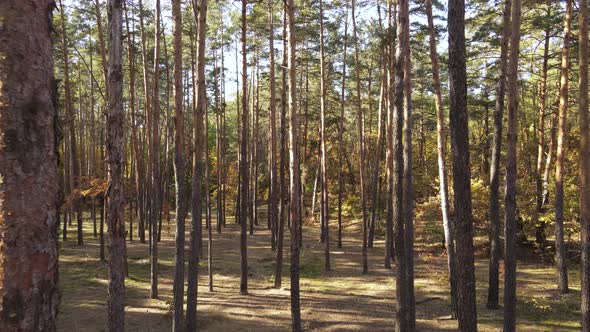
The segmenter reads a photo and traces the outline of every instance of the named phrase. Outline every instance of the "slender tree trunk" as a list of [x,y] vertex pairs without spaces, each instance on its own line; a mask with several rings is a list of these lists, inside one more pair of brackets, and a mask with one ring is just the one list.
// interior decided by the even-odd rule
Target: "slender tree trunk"
[[367,240],[367,232],[366,203],[364,182],[365,174],[365,164],[364,125],[364,118],[361,100],[361,89],[360,66],[359,58],[358,41],[356,25],[356,17],[355,13],[356,1],[352,0],[351,6],[352,8],[352,17],[354,45],[355,70],[356,74],[356,102],[358,121],[359,158],[359,190],[361,197],[362,220],[363,238],[362,257],[363,273],[368,273]]
[[[550,36],[550,29],[546,28],[545,33],[543,59],[541,78],[539,89],[539,106],[537,130],[538,140],[537,155],[536,174],[536,212],[534,216],[536,228],[535,232],[536,242],[540,245],[544,245],[546,241],[546,233],[545,235],[546,222],[539,219],[539,215],[544,212],[543,197],[543,179],[542,175],[543,169],[543,165],[545,161],[545,126],[547,83],[548,64],[549,58]],[[550,15],[550,9],[548,9],[547,17]]]
[[[79,199],[75,193],[78,186],[80,173],[77,151],[76,129],[74,112],[73,110],[69,71],[69,57],[65,10],[62,1],[60,1],[62,39],[62,53],[64,64],[64,84],[66,120],[69,126],[69,155],[70,177],[69,181],[70,187],[71,205],[70,209],[76,211],[77,221],[77,241],[78,245],[83,245],[83,240],[82,217]],[[64,227],[64,238],[66,231]]]
[[247,198],[248,188],[248,162],[247,157],[248,137],[249,129],[247,97],[248,91],[247,73],[246,28],[247,0],[242,0],[241,23],[242,71],[242,87],[241,104],[242,108],[241,119],[240,152],[241,159],[239,167],[240,176],[240,180],[239,184],[241,193],[239,211],[240,233],[240,261],[241,265],[240,284],[240,294],[244,295],[248,295],[248,276],[247,245],[246,229],[247,223],[247,208],[248,202]]
[[301,231],[300,227],[301,219],[301,208],[299,204],[300,192],[300,178],[298,148],[298,129],[296,95],[296,54],[295,31],[295,15],[294,0],[286,0],[286,9],[288,21],[287,31],[288,41],[288,78],[289,86],[288,105],[290,118],[289,119],[289,143],[290,195],[290,206],[291,234],[291,264],[290,268],[291,280],[291,288],[290,286],[291,301],[292,331],[297,332],[302,331],[301,322],[299,277],[300,245],[300,241]]
[[269,128],[269,185],[268,212],[271,229],[271,244],[272,250],[275,250],[278,225],[278,210],[277,199],[278,191],[276,154],[277,156],[276,137],[276,103],[275,68],[274,37],[274,27],[273,0],[269,0],[268,3],[269,8],[268,12],[269,44]]
[[160,212],[160,194],[161,190],[160,167],[160,143],[159,112],[159,69],[160,47],[160,36],[161,32],[160,27],[161,13],[160,0],[156,0],[155,15],[154,63],[153,95],[152,124],[151,157],[152,167],[151,188],[150,195],[151,199],[150,226],[151,260],[151,270],[150,268],[151,279],[150,298],[154,299],[158,298],[158,244],[157,229]]
[[0,206],[0,218],[2,222],[0,257],[0,331],[56,331],[56,321],[59,303],[58,280],[58,253],[59,201],[58,152],[60,136],[57,107],[57,84],[53,72],[51,17],[55,5],[53,1],[42,0],[24,1],[7,0],[0,2],[0,11],[4,28],[0,29],[0,53],[2,57],[0,64],[0,115],[0,173],[2,177],[0,188],[2,199]]
[[494,114],[494,129],[490,173],[490,190],[489,203],[490,209],[489,213],[490,225],[489,233],[490,235],[490,255],[489,268],[488,289],[487,308],[494,309],[498,309],[499,289],[499,262],[501,254],[500,237],[500,211],[499,198],[500,176],[500,164],[502,139],[504,104],[506,81],[506,74],[508,54],[508,46],[511,28],[510,27],[512,7],[512,0],[505,0],[504,4],[503,19],[503,26],[501,44],[499,70],[498,79],[496,87],[496,100]]
[[109,0],[108,33],[109,46],[108,59],[108,101],[107,126],[108,130],[107,141],[108,181],[109,185],[107,205],[107,222],[109,233],[109,284],[108,317],[107,327],[108,331],[124,331],[125,311],[125,287],[124,283],[126,271],[126,253],[124,211],[125,201],[123,190],[124,144],[123,79],[122,61],[123,57],[122,34],[122,0]]
[[556,191],[555,202],[555,245],[556,251],[555,255],[559,290],[564,294],[569,292],[566,256],[566,249],[564,241],[564,198],[563,179],[565,152],[566,120],[568,105],[569,71],[569,45],[571,25],[572,9],[572,0],[566,0],[566,15],[564,25],[564,36],[562,49],[560,82],[559,101],[558,128],[557,142],[555,184]]
[[188,212],[187,199],[187,191],[185,183],[184,172],[185,161],[184,152],[184,125],[183,102],[182,69],[182,31],[181,0],[175,0],[172,4],[172,12],[174,23],[174,91],[175,111],[174,122],[175,126],[174,167],[176,194],[176,220],[175,243],[175,259],[173,293],[174,302],[173,325],[173,330],[179,332],[184,330],[183,320],[184,290],[185,248],[185,220]]
[[477,331],[477,319],[475,293],[475,285],[473,235],[472,227],[471,182],[467,102],[465,38],[465,0],[450,0],[448,12],[449,32],[449,62],[450,118],[451,142],[453,161],[453,171],[454,207],[456,222],[455,226],[457,263],[460,268],[457,275],[457,295],[459,330],[464,331]]
[[590,144],[588,110],[588,0],[580,0],[579,5],[579,71],[580,74],[579,85],[580,94],[579,97],[579,109],[580,133],[586,133],[581,135],[580,142],[580,205],[582,270],[581,283],[582,298],[581,302],[582,322],[582,331],[586,331],[590,330]]
[[[345,3],[345,13],[343,51],[343,64],[341,81],[340,102],[340,112],[338,133],[339,151],[340,156],[345,156],[345,150],[343,137],[344,131],[344,114],[345,108],[346,70],[347,52],[348,30],[348,0]],[[342,208],[343,192],[345,189],[343,170],[343,162],[342,158],[339,158],[338,167],[338,238],[337,247],[342,249]]]
[[415,307],[413,250],[414,242],[413,226],[414,194],[412,170],[412,129],[413,125],[412,116],[412,105],[411,66],[410,41],[410,27],[409,0],[399,0],[400,6],[400,22],[403,28],[404,37],[403,42],[403,76],[404,107],[403,136],[403,157],[404,161],[403,168],[403,207],[402,207],[404,223],[404,241],[405,247],[400,247],[405,249],[407,288],[407,322],[409,331],[414,331],[416,326]]
[[196,107],[194,111],[193,138],[195,146],[193,156],[192,203],[192,220],[190,233],[191,237],[190,242],[190,253],[188,265],[188,271],[186,331],[194,331],[197,329],[197,304],[198,286],[200,247],[200,240],[202,236],[202,207],[203,199],[202,191],[203,165],[204,160],[203,151],[203,145],[205,144],[204,125],[206,110],[205,79],[205,58],[206,30],[207,0],[193,0],[193,11],[197,28],[197,67],[196,78],[197,82]]
[[430,57],[432,65],[433,85],[435,92],[435,102],[437,122],[437,153],[439,180],[439,188],[441,203],[441,210],[447,255],[447,265],[449,276],[451,300],[451,317],[456,319],[456,311],[457,301],[456,294],[457,290],[456,269],[456,256],[454,242],[453,226],[449,216],[448,180],[446,159],[446,132],[439,69],[439,61],[436,46],[436,38],[432,10],[432,0],[426,0],[426,8],[430,48]]
[[[386,218],[384,267],[391,270],[391,263],[394,254],[393,250],[394,244],[394,224],[397,212],[396,207],[398,196],[394,197],[394,191],[398,188],[394,186],[397,175],[395,168],[395,161],[397,157],[395,148],[394,131],[397,135],[396,97],[395,90],[397,86],[395,80],[397,78],[396,71],[397,67],[394,64],[397,57],[397,51],[394,55],[394,36],[390,35],[387,43],[389,52],[389,57],[387,61],[387,78],[388,82],[387,101],[387,150],[386,155],[387,179]],[[389,30],[393,30],[394,24],[394,20],[396,20],[395,7],[392,0],[388,0],[388,26]]]
[[286,214],[285,212],[288,198],[287,193],[287,186],[285,177],[285,173],[287,165],[287,119],[286,115],[287,111],[287,56],[288,51],[287,46],[287,15],[286,4],[283,5],[283,28],[282,34],[283,46],[281,72],[282,73],[281,100],[280,129],[280,154],[279,177],[279,214],[277,234],[277,247],[275,271],[275,288],[280,288],[282,284],[282,272],[283,250],[284,229]]

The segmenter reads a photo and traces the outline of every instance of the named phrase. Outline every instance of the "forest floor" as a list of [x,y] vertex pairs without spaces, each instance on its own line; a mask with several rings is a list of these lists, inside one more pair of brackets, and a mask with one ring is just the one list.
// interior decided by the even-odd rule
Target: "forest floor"
[[[333,218],[331,232],[331,272],[324,272],[324,245],[319,242],[318,226],[305,226],[301,263],[301,301],[303,328],[308,331],[392,331],[394,326],[395,286],[393,271],[383,268],[384,240],[377,236],[374,248],[369,249],[369,274],[363,276],[361,266],[361,233],[358,221],[347,221],[343,230],[343,248],[337,248],[335,222]],[[221,234],[213,232],[213,269],[214,291],[209,293],[206,257],[201,261],[198,296],[198,322],[200,331],[288,331],[290,327],[289,268],[289,237],[286,231],[282,289],[273,289],[275,252],[271,251],[269,241],[270,231],[266,229],[266,218],[264,224],[256,227],[255,235],[248,235],[249,279],[249,295],[239,295],[239,226],[229,219]],[[70,227],[70,240],[60,244],[60,274],[61,302],[58,319],[58,331],[101,331],[105,330],[107,293],[107,264],[99,260],[99,240],[93,237],[91,220],[85,220],[85,245],[76,246],[75,224]],[[579,331],[580,301],[579,267],[570,267],[570,294],[561,295],[554,284],[555,272],[553,266],[536,263],[518,262],[518,277],[517,331]],[[126,331],[170,331],[172,322],[171,310],[174,255],[174,225],[168,225],[164,222],[159,250],[159,300],[149,299],[150,279],[148,244],[141,244],[136,238],[128,245],[129,276],[126,280]],[[446,256],[442,254],[440,242],[432,240],[430,230],[439,226],[433,222],[416,221],[415,284],[417,302],[416,313],[418,331],[456,331],[458,322],[449,319],[449,301]],[[482,254],[476,257],[477,297],[479,330],[484,331],[501,331],[503,311],[486,309],[488,263]],[[206,235],[202,247],[207,248]],[[502,304],[502,286],[499,299]]]

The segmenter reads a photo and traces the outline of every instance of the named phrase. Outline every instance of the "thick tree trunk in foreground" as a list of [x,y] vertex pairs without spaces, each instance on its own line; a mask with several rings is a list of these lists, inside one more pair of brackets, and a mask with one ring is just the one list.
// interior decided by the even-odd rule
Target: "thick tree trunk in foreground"
[[455,227],[457,259],[457,263],[460,268],[457,275],[457,295],[459,330],[464,331],[477,331],[477,323],[473,245],[471,189],[471,181],[467,102],[467,85],[465,43],[465,0],[450,0],[448,12],[449,32],[449,62],[450,122],[453,171],[454,207],[456,223]]
[[107,126],[108,130],[107,141],[108,182],[109,182],[107,213],[107,222],[109,234],[109,284],[108,317],[107,327],[108,331],[124,331],[125,309],[125,294],[126,256],[125,229],[124,211],[125,203],[123,188],[124,148],[123,78],[122,59],[122,0],[109,0],[108,31],[109,50],[108,55],[108,103]]
[[435,93],[435,100],[437,123],[437,155],[439,179],[439,189],[441,201],[441,210],[447,255],[447,266],[449,275],[451,302],[451,317],[456,319],[456,311],[457,301],[456,294],[457,290],[456,271],[456,257],[454,241],[453,226],[449,216],[449,208],[448,175],[446,161],[446,132],[440,79],[439,72],[439,62],[436,44],[436,40],[432,9],[432,0],[426,0],[426,10],[428,23],[428,27],[430,50],[430,58],[432,63],[433,85]]
[[580,0],[579,7],[579,72],[580,76],[579,83],[579,107],[580,133],[584,133],[580,139],[580,208],[581,230],[581,245],[582,267],[581,285],[582,295],[581,307],[582,317],[582,331],[586,331],[590,330],[590,142],[588,108],[588,0]]
[[566,15],[564,25],[564,34],[562,50],[559,101],[558,126],[556,161],[555,186],[556,191],[555,198],[555,245],[556,251],[555,255],[559,290],[563,293],[569,293],[566,257],[566,251],[564,239],[564,197],[563,180],[565,153],[566,125],[566,119],[568,107],[569,69],[569,47],[572,13],[572,0],[566,0]]
[[505,255],[504,259],[505,271],[504,294],[504,331],[515,331],[516,315],[516,251],[517,213],[517,203],[516,199],[517,189],[517,145],[518,123],[518,109],[519,105],[518,94],[518,62],[520,38],[521,6],[521,0],[513,0],[512,8],[511,29],[509,60],[507,75],[507,92],[508,112],[506,160],[505,213]]
[[501,44],[499,70],[498,79],[496,89],[496,100],[494,114],[494,129],[490,170],[490,190],[489,203],[490,209],[489,213],[490,231],[490,256],[489,267],[488,290],[487,307],[491,309],[497,309],[499,298],[499,262],[501,254],[500,235],[500,209],[499,200],[500,178],[500,165],[502,138],[504,105],[504,101],[506,84],[506,74],[508,54],[508,46],[511,28],[510,27],[512,7],[512,0],[505,0],[503,16],[503,26]]
[[[3,24],[11,29],[0,29],[0,53],[2,57],[0,64],[0,133],[0,173],[4,179],[0,183],[0,217],[2,224],[0,231],[0,331],[55,331],[57,311],[59,302],[58,285],[57,245],[58,237],[58,157],[57,90],[53,72],[53,67],[50,17],[54,8],[53,1],[44,0],[28,1],[7,0],[0,2]],[[27,205],[22,205],[23,199],[27,201]]]
[[173,320],[173,331],[180,332],[184,330],[183,320],[184,288],[185,250],[185,220],[188,212],[187,199],[187,191],[185,187],[184,170],[185,161],[184,152],[184,126],[183,103],[182,68],[182,42],[181,5],[180,0],[174,0],[172,4],[172,12],[174,23],[174,91],[175,113],[174,120],[175,128],[174,167],[176,194],[175,264],[174,271],[173,298],[174,307]]

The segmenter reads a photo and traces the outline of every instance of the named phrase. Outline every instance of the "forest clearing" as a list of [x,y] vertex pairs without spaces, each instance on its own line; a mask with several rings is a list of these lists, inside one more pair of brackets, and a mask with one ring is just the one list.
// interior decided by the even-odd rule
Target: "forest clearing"
[[[392,331],[391,322],[395,304],[395,284],[392,271],[381,267],[383,252],[383,237],[378,237],[369,256],[370,275],[361,274],[361,234],[358,220],[349,220],[344,228],[343,248],[333,250],[333,271],[323,271],[323,245],[319,243],[317,227],[304,227],[304,241],[301,265],[301,280],[303,328],[307,331]],[[248,268],[251,283],[249,296],[239,296],[239,228],[232,220],[222,234],[214,234],[214,292],[209,292],[207,274],[201,275],[199,283],[199,331],[289,331],[289,291],[287,287],[276,290],[273,286],[274,256],[266,239],[271,233],[265,229],[260,229],[248,239],[250,256],[255,257]],[[107,266],[99,260],[99,243],[93,239],[89,219],[85,231],[89,242],[84,248],[71,244],[62,248],[60,256],[62,299],[58,321],[58,331],[102,331],[106,313],[105,308],[107,297]],[[571,284],[571,294],[561,295],[552,283],[554,276],[552,265],[536,262],[519,262],[518,283],[518,295],[522,302],[518,309],[519,322],[516,329],[524,331],[579,331],[579,283]],[[424,225],[424,221],[417,221],[417,233],[425,235],[416,238],[416,294],[418,302],[425,301],[417,306],[417,331],[457,331],[457,322],[449,319],[446,267],[446,259],[441,249],[440,235],[431,229],[439,227],[440,221],[429,221],[430,225]],[[168,330],[171,325],[171,296],[164,296],[157,300],[149,300],[149,263],[145,258],[146,245],[136,241],[128,244],[129,276],[126,283],[126,301],[127,331],[151,331]],[[479,320],[478,327],[480,331],[501,331],[502,318],[499,311],[485,308],[485,289],[487,274],[487,260],[484,253],[478,253],[476,261]],[[161,285],[164,294],[172,294],[174,242],[167,225],[160,247]],[[573,268],[571,278],[578,281],[577,269]],[[207,265],[204,261],[200,266],[201,271],[207,271]]]
[[59,331],[399,331],[590,331],[590,126],[588,74],[588,0],[0,0],[0,332]]

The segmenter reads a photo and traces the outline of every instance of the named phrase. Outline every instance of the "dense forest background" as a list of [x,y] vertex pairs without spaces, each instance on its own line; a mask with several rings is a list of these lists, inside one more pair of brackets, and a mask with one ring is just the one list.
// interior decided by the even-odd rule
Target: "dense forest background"
[[[347,320],[346,307],[359,300],[354,329],[459,330],[528,329],[536,330],[569,329],[590,328],[588,245],[589,209],[587,99],[587,4],[585,0],[454,0],[447,2],[435,0],[309,0],[263,1],[57,0],[51,26],[56,122],[55,137],[57,157],[56,224],[59,238],[61,303],[59,329],[80,329],[84,321],[100,330],[105,319],[109,330],[121,330],[131,318],[131,330],[146,328],[184,330],[263,329],[324,330],[325,305],[339,321]],[[108,315],[95,320],[83,306],[103,303],[108,282]],[[237,320],[251,308],[261,309],[261,317]],[[222,315],[233,304],[244,307]],[[332,321],[334,330],[348,328]],[[144,308],[147,316],[133,316]],[[0,268],[9,270],[8,260]]]

